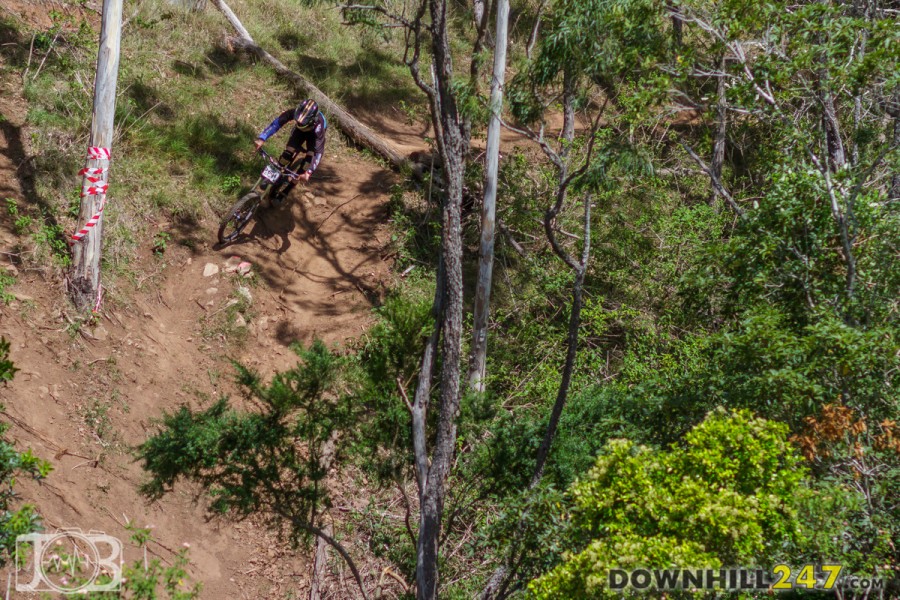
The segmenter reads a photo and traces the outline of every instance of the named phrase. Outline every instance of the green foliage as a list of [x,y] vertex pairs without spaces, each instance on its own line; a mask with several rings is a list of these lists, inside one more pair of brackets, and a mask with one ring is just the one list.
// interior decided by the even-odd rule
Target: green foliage
[[326,474],[321,462],[326,442],[345,431],[353,420],[353,405],[346,398],[334,397],[329,393],[339,382],[342,359],[329,352],[322,342],[317,341],[307,350],[296,348],[300,361],[294,369],[277,374],[268,385],[254,372],[237,364],[238,381],[246,393],[260,402],[264,410],[256,413],[243,413],[230,408],[226,399],[221,398],[204,410],[193,411],[186,407],[164,416],[161,431],[139,446],[139,455],[150,478],[141,488],[151,498],[161,497],[180,477],[197,482],[210,494],[212,512],[221,514],[230,513],[240,518],[258,512],[267,513],[279,529],[287,527],[291,541],[298,541],[315,522],[320,508],[328,503],[328,493],[322,482]]
[[684,446],[674,446],[666,451],[654,451],[623,439],[609,442],[593,468],[570,489],[571,507],[567,512],[568,532],[575,545],[562,564],[529,586],[535,598],[605,597],[609,592],[602,587],[609,568],[664,567],[676,566],[709,567],[768,564],[782,556],[783,549],[803,544],[806,535],[800,522],[815,516],[799,513],[799,498],[809,498],[808,471],[787,440],[787,426],[753,417],[749,412],[726,413],[718,410],[685,436]]
[[13,294],[9,293],[7,289],[14,284],[16,280],[14,276],[5,272],[0,272],[0,301],[7,304],[11,302],[14,298]]
[[172,238],[171,234],[161,231],[155,234],[152,248],[154,253],[158,256],[164,254],[167,248],[168,242],[170,242]]
[[14,231],[18,235],[22,235],[30,229],[33,221],[31,217],[27,215],[21,214],[16,200],[12,198],[6,198],[6,205],[8,213],[13,222]]
[[220,188],[223,193],[229,195],[233,195],[241,189],[241,178],[238,174],[223,177]]
[[379,320],[365,337],[356,354],[356,397],[365,408],[367,420],[367,435],[357,438],[355,454],[362,458],[363,466],[379,480],[391,482],[402,476],[411,465],[412,452],[409,412],[399,395],[398,380],[410,398],[414,393],[415,376],[418,371],[421,350],[432,325],[430,302],[423,297],[388,296],[382,306],[377,309]]
[[[122,566],[122,584],[112,597],[110,592],[85,592],[81,595],[89,600],[103,600],[111,597],[132,600],[192,600],[198,598],[202,588],[202,583],[190,583],[188,569],[190,562],[188,545],[176,552],[172,561],[167,561],[167,566],[158,558],[148,559],[148,544],[155,542],[149,528],[140,528],[132,522],[127,522],[125,528],[132,533],[129,540],[144,552],[143,558]],[[110,576],[102,572],[93,582],[101,585],[111,582]]]

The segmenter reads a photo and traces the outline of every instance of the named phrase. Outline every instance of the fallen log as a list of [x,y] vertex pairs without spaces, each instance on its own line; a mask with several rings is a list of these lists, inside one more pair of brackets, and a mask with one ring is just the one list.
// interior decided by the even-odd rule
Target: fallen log
[[342,107],[333,101],[307,79],[287,67],[276,58],[258,45],[234,13],[223,0],[213,0],[213,4],[219,9],[237,33],[237,37],[230,37],[228,41],[232,47],[250,52],[271,65],[278,74],[292,82],[304,95],[314,100],[329,116],[329,123],[333,123],[352,141],[374,152],[388,161],[401,171],[408,169],[420,180],[424,175],[424,166],[404,156],[388,142],[379,136],[370,128],[356,119]]

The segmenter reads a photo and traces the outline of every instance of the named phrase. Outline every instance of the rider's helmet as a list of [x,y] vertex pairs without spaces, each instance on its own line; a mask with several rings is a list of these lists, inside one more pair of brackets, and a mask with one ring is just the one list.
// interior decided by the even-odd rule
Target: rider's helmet
[[308,131],[314,127],[318,113],[318,106],[316,102],[311,99],[306,99],[300,103],[294,113],[294,118],[298,128],[302,131]]

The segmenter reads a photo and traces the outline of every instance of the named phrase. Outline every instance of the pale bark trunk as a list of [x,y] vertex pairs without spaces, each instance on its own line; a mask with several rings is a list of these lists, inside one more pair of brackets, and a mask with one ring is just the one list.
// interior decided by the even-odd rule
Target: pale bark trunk
[[[719,74],[717,85],[716,130],[711,167],[714,178],[721,181],[725,155],[725,148],[727,129],[727,109],[725,79],[726,58],[724,52],[719,61]],[[710,203],[714,202],[717,195],[716,189],[712,189]]]
[[495,232],[495,221],[503,88],[505,77],[508,23],[509,13],[509,0],[498,0],[496,19],[496,38],[491,91],[491,116],[487,134],[484,194],[481,225],[481,240],[479,260],[479,272],[475,296],[474,311],[473,337],[469,375],[469,388],[474,391],[483,392],[487,346],[487,335],[494,252]]
[[[101,29],[95,80],[90,146],[111,149],[114,133],[114,119],[121,33],[122,0],[106,0],[103,4]],[[99,302],[100,284],[100,262],[102,246],[102,229],[103,221],[101,217],[85,237],[75,243],[73,250],[73,267],[70,282],[70,292],[74,303],[81,310],[89,309]],[[84,225],[100,212],[102,195],[83,196],[81,202],[78,223]],[[85,163],[87,168],[109,168],[110,162],[106,160],[89,160]],[[82,186],[103,184],[109,181],[109,170],[103,173],[101,182],[91,183],[84,179]]]

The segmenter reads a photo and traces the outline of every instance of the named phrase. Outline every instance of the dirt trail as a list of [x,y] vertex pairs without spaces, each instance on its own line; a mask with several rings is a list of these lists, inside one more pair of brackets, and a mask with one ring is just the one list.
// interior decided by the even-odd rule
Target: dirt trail
[[[210,242],[190,250],[172,243],[163,256],[167,267],[154,276],[151,269],[137,292],[114,294],[104,304],[98,325],[78,328],[70,320],[59,273],[26,268],[17,255],[18,238],[4,205],[0,211],[0,268],[17,274],[14,303],[0,306],[0,334],[13,342],[11,357],[20,371],[9,385],[0,385],[1,419],[12,424],[11,437],[54,465],[55,470],[42,485],[22,481],[18,487],[25,499],[36,504],[49,530],[59,527],[101,530],[127,541],[126,521],[153,526],[157,542],[150,545],[151,554],[168,564],[184,543],[190,544],[191,576],[205,584],[201,598],[284,598],[289,589],[303,595],[309,570],[306,551],[291,552],[256,522],[206,521],[205,502],[186,484],[151,505],[136,492],[144,476],[130,451],[154,429],[152,420],[184,403],[198,408],[226,393],[241,407],[228,358],[234,358],[267,374],[293,366],[297,359],[288,346],[319,337],[332,346],[344,346],[359,336],[372,321],[371,308],[379,302],[391,273],[387,253],[386,206],[395,175],[351,151],[335,148],[333,144],[311,184],[298,189],[282,209],[265,211],[237,242],[225,248],[214,247],[215,218],[207,218],[199,237]],[[24,103],[17,78],[0,76],[0,201],[8,197],[25,207],[36,198],[22,165],[28,154]],[[253,297],[246,314],[245,341],[237,347],[215,328],[228,326],[230,334],[240,333],[240,323],[222,321],[239,286]],[[224,271],[225,262],[234,255],[253,264],[252,279]],[[203,276],[207,263],[220,267],[217,275]],[[160,263],[146,248],[145,265]],[[136,560],[140,553],[132,547],[127,558]]]

